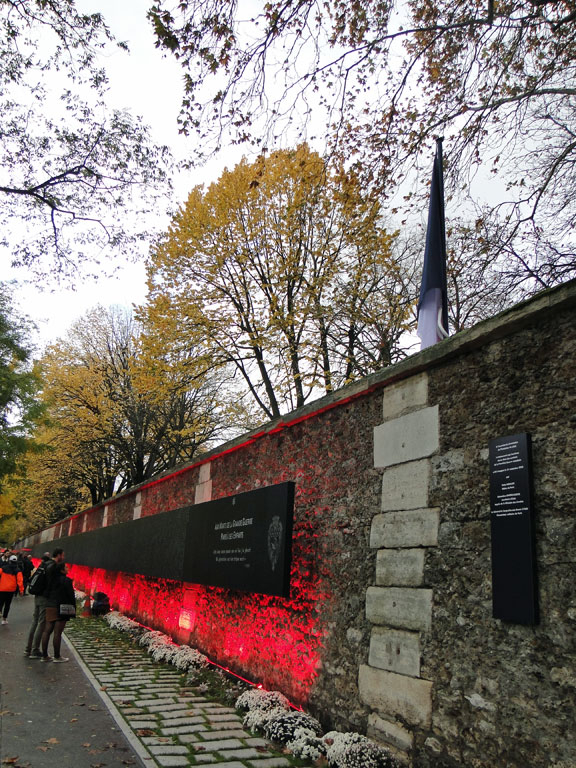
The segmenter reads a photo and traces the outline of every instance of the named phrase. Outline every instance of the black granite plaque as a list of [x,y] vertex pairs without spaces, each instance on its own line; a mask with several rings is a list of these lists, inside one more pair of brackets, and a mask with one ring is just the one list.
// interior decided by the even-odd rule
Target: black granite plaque
[[289,596],[294,492],[294,483],[287,482],[102,528],[40,544],[34,548],[33,555],[40,557],[44,551],[62,547],[69,563],[129,573],[222,587],[238,590],[282,596]]
[[183,573],[185,581],[274,595],[288,596],[292,531],[292,515],[294,495],[294,483],[283,483],[211,502],[194,507],[193,524],[189,525],[186,546],[186,556]]
[[529,434],[522,433],[491,440],[489,445],[492,564],[493,616],[502,620],[520,624],[537,624],[538,618],[532,489],[531,444]]

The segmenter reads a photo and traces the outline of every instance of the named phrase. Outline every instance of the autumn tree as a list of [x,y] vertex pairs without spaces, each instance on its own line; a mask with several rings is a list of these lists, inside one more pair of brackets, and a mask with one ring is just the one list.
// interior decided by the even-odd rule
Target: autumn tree
[[[74,0],[0,0],[0,113],[0,201],[1,243],[14,266],[23,266],[41,275],[73,273],[79,264],[90,258],[102,262],[101,252],[106,249],[106,258],[121,249],[126,254],[143,234],[142,220],[156,207],[158,195],[167,193],[170,157],[166,148],[155,146],[141,120],[125,112],[106,108],[107,80],[99,56],[107,47],[116,44],[100,13],[86,14],[77,9]],[[129,225],[129,212],[140,215],[138,229]],[[91,265],[101,273],[103,264]]]
[[16,311],[10,298],[10,285],[0,285],[0,488],[5,476],[14,470],[18,456],[30,447],[34,428],[43,411],[36,396],[41,385],[39,374],[33,362],[29,338],[31,330],[28,320]]
[[[185,71],[186,94],[180,119],[183,131],[198,132],[203,152],[217,150],[227,140],[265,148],[276,146],[284,134],[326,135],[332,151],[361,168],[367,181],[388,195],[407,179],[422,178],[421,160],[425,152],[424,179],[429,179],[428,153],[435,136],[446,135],[446,183],[460,217],[469,208],[469,230],[477,226],[489,236],[486,262],[508,280],[506,291],[534,290],[575,276],[573,191],[576,179],[576,16],[569,0],[457,0],[413,0],[396,8],[390,0],[298,0],[274,0],[251,4],[249,15],[238,2],[184,0],[175,8],[161,0],[150,11],[159,44],[178,58]],[[469,205],[468,196],[485,203],[476,211]],[[402,193],[411,196],[410,184]],[[475,248],[465,256],[472,260]]]
[[50,432],[42,464],[64,462],[73,485],[87,488],[94,504],[127,487],[137,484],[163,470],[194,457],[217,435],[221,427],[217,401],[217,386],[208,382],[190,365],[185,371],[170,364],[166,357],[160,364],[145,356],[141,330],[130,313],[122,310],[97,307],[73,325],[66,337],[50,347],[43,360],[45,380],[44,396],[48,404]]
[[233,367],[261,412],[269,419],[303,404],[313,394],[327,392],[403,356],[398,338],[409,322],[411,306],[405,266],[391,257],[391,237],[383,227],[379,202],[363,194],[357,178],[352,174],[330,172],[324,160],[304,144],[292,151],[277,151],[250,164],[246,159],[207,188],[195,187],[166,234],[152,252],[149,262],[148,324],[160,329],[171,320],[178,325],[181,343],[196,347],[208,366]]

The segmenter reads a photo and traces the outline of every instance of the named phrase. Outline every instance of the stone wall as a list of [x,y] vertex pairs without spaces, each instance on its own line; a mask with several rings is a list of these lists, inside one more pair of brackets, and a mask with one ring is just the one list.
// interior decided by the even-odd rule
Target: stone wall
[[[321,718],[326,727],[363,731],[393,748],[417,768],[576,767],[576,745],[572,734],[576,699],[576,599],[574,595],[576,479],[576,282],[545,293],[505,313],[222,447],[199,462],[157,479],[26,540],[29,545],[45,548],[50,539],[287,480],[296,482],[291,598],[246,595],[193,585],[150,583],[140,577],[77,571],[87,586],[104,585],[120,608],[199,647],[216,660],[270,687],[278,687]],[[488,440],[517,432],[530,432],[533,444],[537,563],[541,622],[536,626],[512,625],[492,618]]]

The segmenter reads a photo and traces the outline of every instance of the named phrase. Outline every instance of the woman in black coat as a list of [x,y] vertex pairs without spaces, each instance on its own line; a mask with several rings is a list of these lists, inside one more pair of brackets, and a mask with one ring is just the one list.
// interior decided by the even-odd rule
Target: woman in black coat
[[[46,599],[46,622],[42,640],[42,662],[54,661],[56,663],[62,663],[70,660],[66,657],[61,657],[60,653],[61,645],[61,638],[67,621],[74,616],[62,612],[64,606],[73,606],[75,615],[75,597],[72,579],[67,576],[68,565],[63,562],[55,564],[50,570],[48,586],[44,595]],[[54,632],[53,642],[54,656],[52,660],[48,655],[49,637]]]

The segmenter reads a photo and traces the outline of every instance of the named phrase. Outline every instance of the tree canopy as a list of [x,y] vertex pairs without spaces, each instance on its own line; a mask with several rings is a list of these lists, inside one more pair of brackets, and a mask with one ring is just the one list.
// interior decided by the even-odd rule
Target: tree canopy
[[43,458],[43,463],[62,467],[55,474],[65,473],[68,486],[88,488],[91,500],[95,503],[195,456],[217,435],[222,426],[217,405],[218,384],[206,382],[194,367],[192,353],[187,367],[174,365],[166,348],[163,360],[153,360],[147,356],[141,328],[128,312],[119,308],[105,309],[101,306],[93,309],[73,325],[67,335],[49,348],[42,361],[45,381],[44,392],[50,423],[45,442],[49,448]]
[[30,447],[32,430],[43,412],[37,397],[40,386],[40,378],[32,360],[29,338],[30,326],[26,318],[18,315],[12,305],[10,298],[10,285],[0,285],[0,490],[4,477],[14,470],[18,457]]
[[170,326],[182,345],[193,344],[209,367],[232,367],[262,415],[269,419],[303,404],[312,395],[329,391],[401,358],[399,339],[410,320],[409,270],[391,255],[392,236],[385,231],[378,202],[363,193],[355,174],[329,172],[324,160],[304,144],[295,149],[275,152],[252,163],[243,161],[206,189],[197,186],[174,219],[167,234],[152,251],[149,263],[149,294],[146,315],[148,325],[162,338]]
[[[142,121],[126,112],[106,108],[107,75],[100,65],[99,53],[114,41],[100,14],[82,14],[71,0],[0,0],[0,115],[0,221],[2,228],[0,243],[10,255],[12,266],[23,266],[38,273],[72,274],[80,261],[94,260],[93,268],[101,272],[98,261],[110,260],[114,248],[126,252],[145,232],[142,222],[154,205],[156,196],[168,188],[169,151],[154,145]],[[140,214],[139,229],[131,228],[127,215],[118,215],[121,210]]]
[[[461,209],[468,207],[471,226],[488,235],[483,256],[491,270],[497,261],[510,293],[517,287],[535,289],[575,275],[574,242],[575,208],[572,202],[576,167],[576,14],[569,0],[413,0],[396,8],[390,0],[269,0],[251,3],[249,9],[237,2],[183,0],[176,9],[161,0],[150,11],[159,45],[172,52],[184,66],[186,91],[181,118],[182,130],[198,132],[203,150],[218,149],[228,139],[270,149],[299,128],[310,136],[326,133],[331,151],[360,167],[367,181],[388,195],[417,167],[437,135],[446,135],[446,180]],[[483,195],[472,192],[476,205],[467,200],[477,170],[485,178]]]

